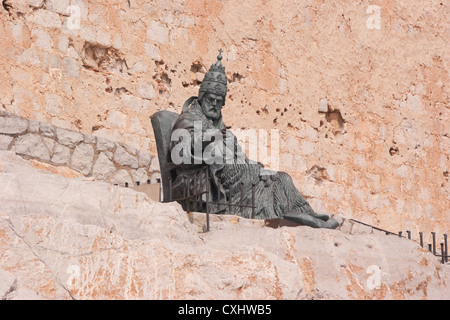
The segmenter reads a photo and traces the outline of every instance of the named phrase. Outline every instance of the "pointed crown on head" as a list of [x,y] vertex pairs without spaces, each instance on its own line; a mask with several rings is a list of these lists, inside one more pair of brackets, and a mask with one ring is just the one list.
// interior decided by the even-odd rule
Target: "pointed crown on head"
[[227,93],[227,78],[225,72],[225,68],[222,64],[221,59],[222,61],[222,49],[220,49],[217,58],[217,62],[211,66],[209,70],[206,74],[200,86],[199,92],[199,96],[200,100],[205,93],[210,93],[214,94],[219,95],[225,98]]

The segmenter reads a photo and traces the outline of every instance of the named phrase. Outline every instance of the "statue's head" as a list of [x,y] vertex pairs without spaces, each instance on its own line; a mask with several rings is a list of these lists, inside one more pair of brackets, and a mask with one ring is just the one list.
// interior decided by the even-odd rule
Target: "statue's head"
[[206,74],[200,86],[199,95],[198,99],[202,108],[203,113],[209,118],[216,120],[220,118],[221,114],[221,110],[225,102],[227,91],[227,79],[225,73],[225,69],[221,62],[222,58],[222,50],[219,50],[219,55],[217,58],[218,60],[215,64],[214,63]]

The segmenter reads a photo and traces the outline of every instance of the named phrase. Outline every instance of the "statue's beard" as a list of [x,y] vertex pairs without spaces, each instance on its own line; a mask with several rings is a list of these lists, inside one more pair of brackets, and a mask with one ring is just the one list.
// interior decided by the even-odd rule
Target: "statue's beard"
[[202,104],[202,110],[205,116],[210,119],[213,120],[218,120],[221,116],[221,108],[210,105],[206,102]]

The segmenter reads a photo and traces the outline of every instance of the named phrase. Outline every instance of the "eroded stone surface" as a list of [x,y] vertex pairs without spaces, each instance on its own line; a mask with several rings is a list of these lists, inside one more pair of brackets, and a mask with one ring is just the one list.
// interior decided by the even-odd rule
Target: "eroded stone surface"
[[[302,227],[267,228],[262,222],[231,216],[211,216],[211,232],[203,233],[205,214],[183,212],[178,204],[172,203],[165,204],[152,201],[143,193],[101,182],[88,181],[84,178],[68,178],[37,169],[21,158],[8,151],[0,151],[0,183],[4,188],[0,195],[0,255],[9,257],[0,261],[0,297],[11,299],[30,297],[46,299],[327,299],[449,299],[450,265],[441,265],[436,257],[419,247],[416,242],[377,232],[366,234],[350,234],[345,231]],[[376,273],[380,279],[372,279]]]

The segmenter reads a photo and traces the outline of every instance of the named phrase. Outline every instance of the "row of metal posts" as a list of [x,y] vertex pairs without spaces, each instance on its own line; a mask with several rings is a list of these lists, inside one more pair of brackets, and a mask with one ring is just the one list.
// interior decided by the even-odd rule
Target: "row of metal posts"
[[[441,263],[444,264],[449,261],[448,260],[448,251],[447,234],[443,235],[444,239],[444,243],[440,243],[441,253],[441,255],[437,254],[436,245],[436,234],[435,232],[431,232],[432,238],[432,244],[428,244],[428,250],[436,256],[441,257]],[[357,220],[351,219],[350,218],[351,221],[371,227],[376,230],[380,231],[385,232],[386,236],[390,234],[395,235],[395,233],[376,227],[362,222]],[[419,232],[419,237],[420,245],[423,249],[424,244],[423,239],[423,232]],[[406,233],[407,233],[407,237],[410,241],[411,239],[411,231],[407,230]],[[403,237],[402,235],[402,231],[399,231],[398,234],[399,237]]]
[[[186,182],[184,176],[183,178],[184,184],[183,197],[178,199],[173,199],[172,188],[172,178],[169,179],[169,201],[177,201],[185,200],[187,209],[189,212],[191,196],[194,198],[194,210],[198,208],[198,205],[202,206],[202,194],[205,194],[206,210],[206,231],[210,230],[209,216],[210,212],[209,204],[214,204],[219,206],[223,205],[228,206],[229,212],[231,212],[233,206],[238,206],[242,215],[245,207],[249,207],[252,208],[251,218],[255,218],[255,183],[252,183],[252,194],[251,205],[243,205],[244,195],[244,183],[241,182],[240,187],[240,204],[232,204],[232,184],[229,182],[229,199],[228,203],[221,203],[220,193],[221,187],[220,180],[219,183],[219,191],[217,195],[217,201],[213,202],[210,201],[210,194],[209,171],[207,167],[201,169],[206,171],[206,190],[204,191],[197,192],[197,172],[194,173],[193,182],[194,195],[190,195],[190,181]],[[437,254],[436,249],[436,233],[431,231],[432,237],[432,244],[428,244],[428,249],[433,255],[441,257],[441,264],[448,262],[448,247],[447,234],[443,234],[444,242],[440,243],[441,255]],[[350,219],[355,222],[369,226],[377,230],[385,232],[387,234],[393,234],[395,233],[378,228],[356,220]],[[423,232],[419,232],[419,237],[420,245],[423,249]],[[159,199],[161,202],[161,180],[157,178],[157,181],[160,185]],[[411,231],[407,230],[407,238],[411,241]],[[202,180],[200,177],[199,182],[199,189],[202,190]],[[402,231],[399,231],[397,236],[402,237]],[[135,185],[139,186],[141,182],[137,181]],[[124,187],[128,187],[128,183],[126,182]],[[147,184],[150,184],[150,180],[147,180]]]

